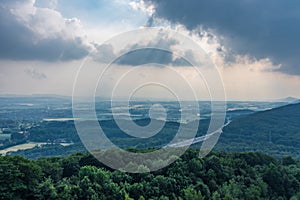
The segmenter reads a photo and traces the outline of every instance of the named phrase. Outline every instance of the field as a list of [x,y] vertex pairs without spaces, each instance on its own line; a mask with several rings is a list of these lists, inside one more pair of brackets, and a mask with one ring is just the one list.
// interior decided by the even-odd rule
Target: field
[[0,153],[1,155],[5,155],[9,152],[15,152],[19,150],[24,150],[33,148],[37,146],[40,146],[47,143],[30,142],[29,143],[23,144],[18,145],[14,146],[1,150],[0,149]]

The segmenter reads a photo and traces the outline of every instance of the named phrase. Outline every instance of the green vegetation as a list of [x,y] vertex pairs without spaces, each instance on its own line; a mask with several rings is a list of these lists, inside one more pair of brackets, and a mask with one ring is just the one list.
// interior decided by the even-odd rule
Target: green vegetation
[[[274,109],[243,116],[235,118],[224,130],[214,150],[216,151],[235,152],[247,152],[251,151],[262,152],[275,157],[279,159],[286,156],[291,156],[296,159],[300,160],[300,128],[299,124],[300,118],[300,104],[293,104]],[[54,143],[54,145],[49,145],[38,148],[21,151],[11,154],[14,155],[21,155],[30,158],[37,158],[45,156],[68,155],[78,152],[84,152],[85,150],[79,139],[72,121],[65,122],[42,122],[38,126],[34,126],[27,131],[31,134],[28,137],[29,141]],[[113,120],[99,122],[102,128],[105,132],[108,138],[118,146],[124,149],[130,148],[145,149],[154,147],[159,148],[167,143],[171,140],[178,129],[179,124],[175,122],[167,122],[161,132],[150,138],[134,138],[126,134],[120,130]],[[199,136],[206,132],[209,120],[201,120],[197,136]],[[76,143],[71,147],[60,147],[56,142],[63,140]],[[146,124],[148,119],[136,121],[141,125]],[[201,143],[192,146],[192,148],[198,149]]]
[[35,142],[45,142],[54,143],[62,141],[67,142],[79,142],[80,140],[77,134],[77,132],[73,121],[67,121],[63,122],[57,121],[53,121],[48,122],[46,121],[41,123],[40,122],[39,126],[31,127],[33,128],[28,129],[29,133],[28,140]]
[[300,162],[290,157],[285,157],[281,160],[277,160],[264,154],[256,153],[213,153],[202,159],[198,158],[198,152],[190,148],[184,155],[171,165],[155,172],[140,174],[131,174],[107,168],[89,154],[76,154],[63,158],[59,157],[43,158],[36,160],[29,160],[16,156],[0,157],[0,199],[122,199],[133,199],[137,200],[148,199],[184,199],[188,200],[205,199],[211,199],[215,200],[222,199],[228,200],[235,199],[300,199]]
[[[194,145],[180,158],[168,167],[155,172],[140,174],[132,174],[110,169],[97,161],[94,157],[87,153],[80,141],[72,121],[17,122],[12,120],[0,120],[2,128],[2,148],[29,141],[36,142],[44,142],[48,144],[31,149],[18,151],[10,154],[23,156],[10,156],[0,157],[0,199],[125,199],[129,200],[156,199],[180,199],[193,200],[202,199],[206,200],[257,199],[283,200],[288,199],[295,200],[300,199],[300,129],[299,125],[300,115],[300,103],[234,118],[230,125],[225,128],[216,147],[215,152],[202,159],[198,158],[198,152],[193,149],[198,149],[200,144]],[[167,122],[162,130],[156,135],[150,138],[134,138],[121,131],[112,119],[99,122],[105,133],[110,140],[123,149],[129,149],[133,152],[147,152],[163,146],[171,141],[178,129],[179,124],[174,122]],[[202,120],[197,136],[203,135],[206,131],[209,120]],[[140,125],[147,125],[149,119],[135,121]],[[75,144],[65,147],[60,145],[61,141]],[[128,163],[121,155],[119,163]],[[147,171],[146,166],[140,166],[143,170]],[[248,152],[246,153],[228,153],[230,152]],[[36,160],[29,160],[25,157]]]
[[239,152],[256,151],[263,152],[278,158],[285,156],[292,156],[297,159],[300,159],[300,128],[299,124],[300,120],[300,104],[292,104],[281,107],[240,117],[232,121],[230,125],[225,128],[215,149],[228,152]]

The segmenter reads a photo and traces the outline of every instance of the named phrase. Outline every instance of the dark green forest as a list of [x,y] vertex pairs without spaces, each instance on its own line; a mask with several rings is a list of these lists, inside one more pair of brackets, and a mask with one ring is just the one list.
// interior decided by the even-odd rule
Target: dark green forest
[[278,160],[267,155],[259,153],[211,153],[203,159],[199,158],[197,151],[189,149],[182,157],[167,167],[154,172],[139,174],[132,174],[110,169],[101,164],[91,155],[87,153],[79,153],[66,157],[53,157],[30,160],[17,156],[0,156],[0,199],[110,199],[133,199],[137,200],[148,199],[184,199],[188,200],[207,199],[220,200],[245,199],[249,200],[253,199],[287,199],[296,200],[300,198],[300,162],[288,156]]
[[296,104],[292,104],[264,111],[242,116],[232,121],[229,126],[225,127],[216,147],[215,150],[219,150],[229,152],[238,152],[257,151],[266,153],[277,158],[290,155],[299,160],[300,158],[300,128],[299,124],[300,120],[300,103]]

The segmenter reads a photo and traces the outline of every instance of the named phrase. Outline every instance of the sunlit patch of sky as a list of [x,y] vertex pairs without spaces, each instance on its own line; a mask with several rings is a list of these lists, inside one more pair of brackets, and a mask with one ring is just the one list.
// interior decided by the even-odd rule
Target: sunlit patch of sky
[[94,27],[106,25],[109,26],[121,24],[125,24],[129,25],[133,28],[134,27],[138,27],[145,24],[147,21],[149,16],[145,13],[138,10],[133,9],[130,5],[130,1],[126,0],[122,1],[118,0],[88,0],[90,1],[82,0],[72,1],[72,3],[68,0],[62,0],[58,1],[57,10],[62,13],[62,15],[68,18],[74,17],[78,18],[85,24],[89,26],[94,26]]

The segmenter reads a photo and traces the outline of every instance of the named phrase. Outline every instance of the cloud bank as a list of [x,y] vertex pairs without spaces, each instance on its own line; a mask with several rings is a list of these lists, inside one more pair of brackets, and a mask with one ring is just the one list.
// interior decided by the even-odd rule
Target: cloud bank
[[212,30],[218,35],[221,42],[235,54],[249,55],[257,59],[270,58],[275,65],[282,64],[282,67],[278,70],[285,73],[293,75],[300,75],[300,61],[299,57],[300,53],[299,37],[300,33],[300,1],[268,0],[263,1],[259,0],[228,0],[224,1],[220,0],[189,0],[185,1],[177,0],[147,0],[146,2],[155,5],[154,17],[165,19],[176,24],[183,24],[188,30],[194,30],[200,27]]

